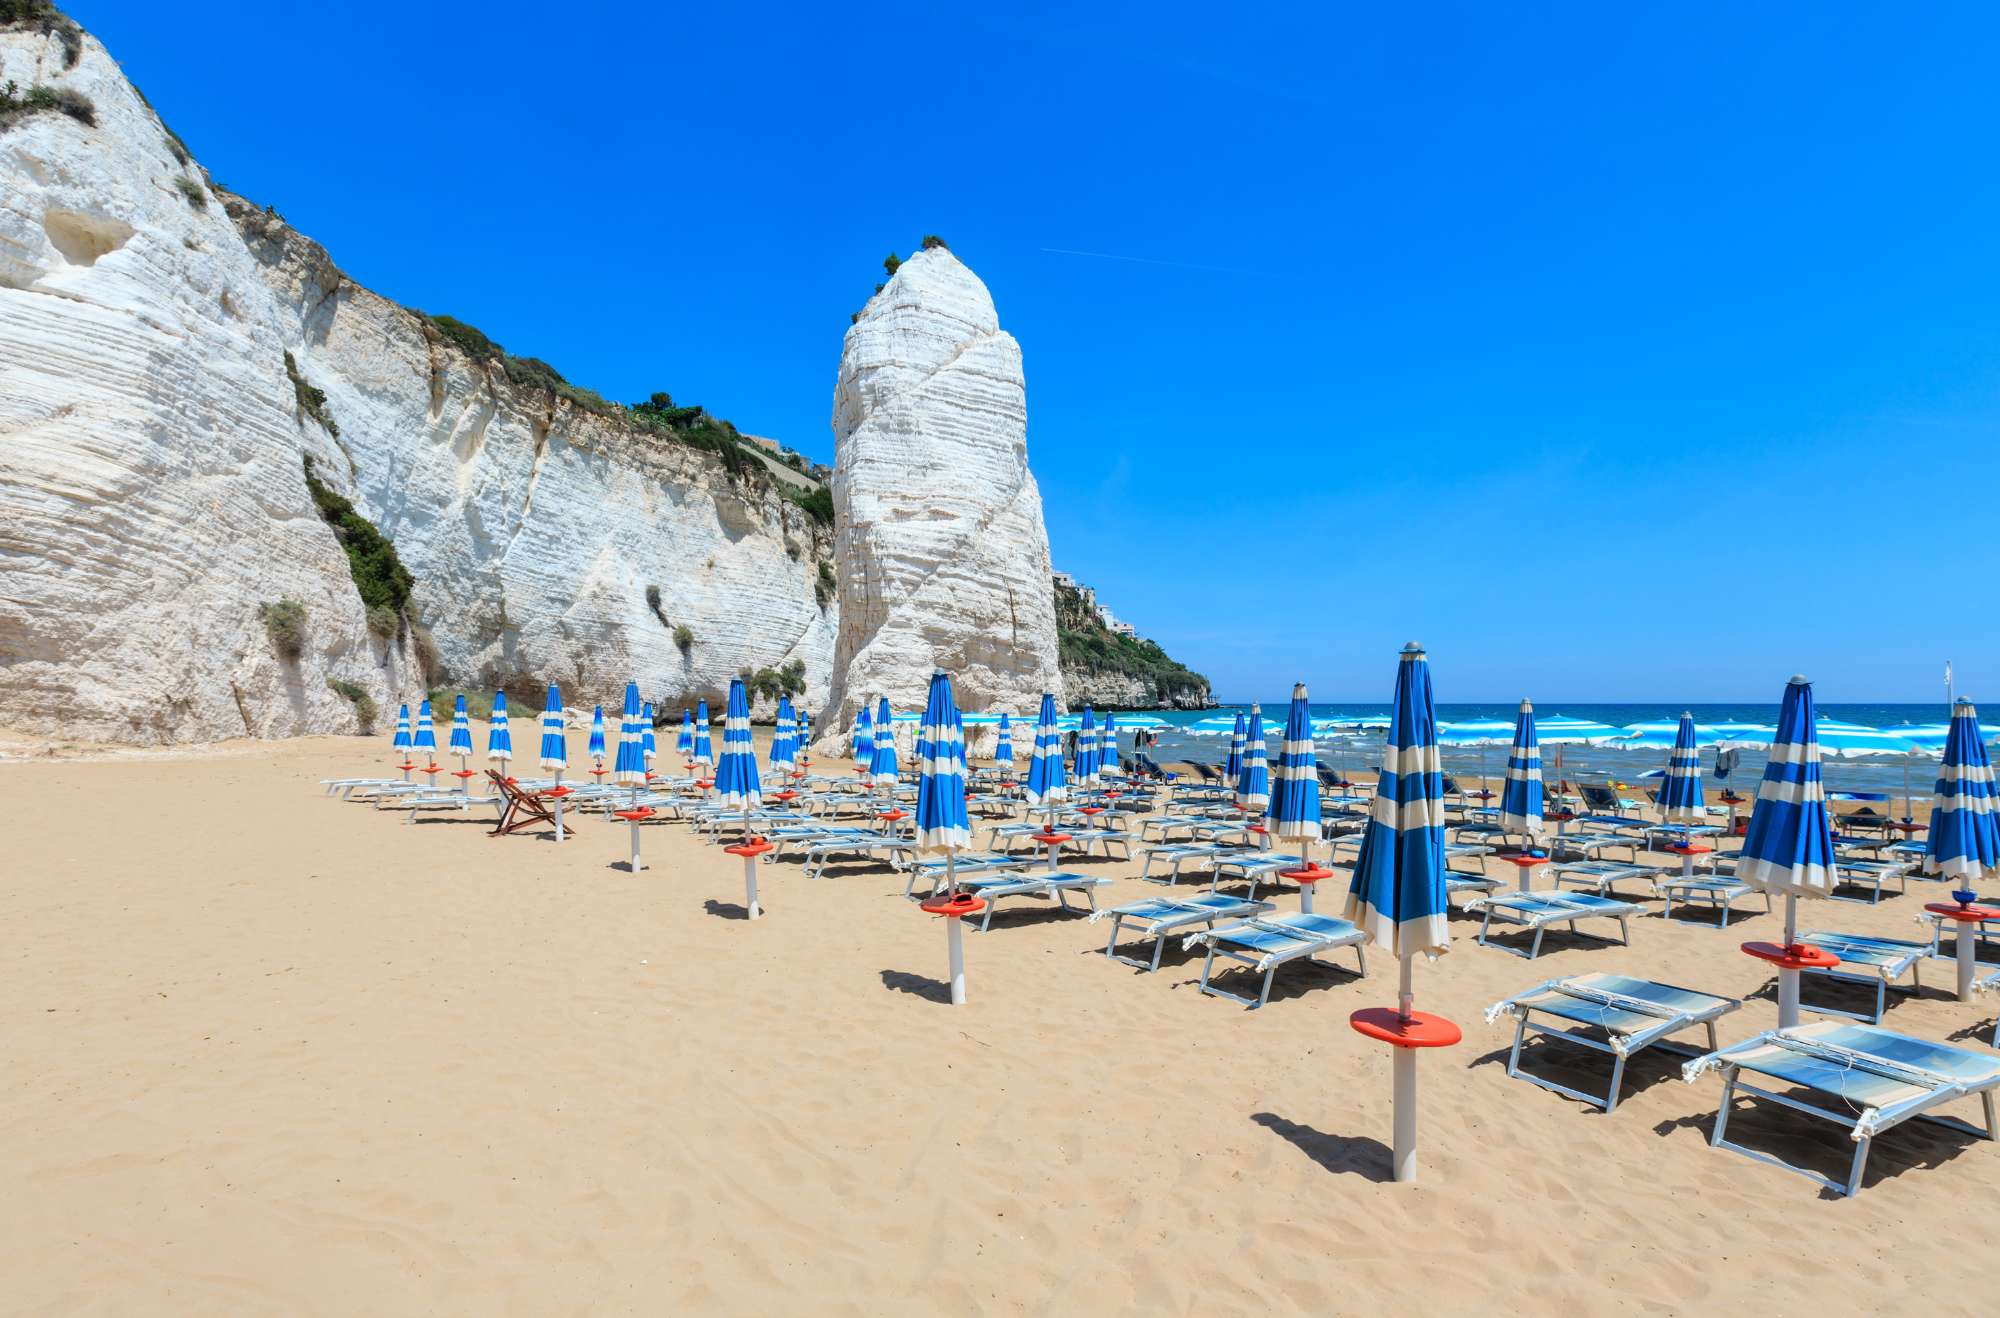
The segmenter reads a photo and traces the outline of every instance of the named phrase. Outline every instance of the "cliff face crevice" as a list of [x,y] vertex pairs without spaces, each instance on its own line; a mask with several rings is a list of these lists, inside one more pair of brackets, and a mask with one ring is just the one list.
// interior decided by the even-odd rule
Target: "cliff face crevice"
[[[52,82],[91,98],[96,125],[53,113],[24,119],[0,134],[0,725],[79,737],[158,742],[355,730],[355,704],[335,684],[384,708],[419,697],[427,679],[516,690],[558,680],[573,704],[616,700],[629,678],[661,704],[721,695],[736,672],[804,660],[809,708],[826,700],[838,614],[814,590],[833,537],[765,482],[735,477],[713,453],[661,440],[511,377],[438,334],[426,318],[354,284],[323,249],[271,212],[220,190],[183,154],[100,45],[88,37],[73,69],[48,64],[44,36],[0,31],[0,81]],[[301,470],[309,455],[321,480],[383,532],[416,579],[408,616],[436,648],[428,673],[410,641],[373,637],[341,544],[317,513]],[[283,599],[305,608],[304,649],[295,661],[279,656],[258,610]],[[284,358],[322,399],[310,415]],[[694,637],[684,653],[661,615]]]

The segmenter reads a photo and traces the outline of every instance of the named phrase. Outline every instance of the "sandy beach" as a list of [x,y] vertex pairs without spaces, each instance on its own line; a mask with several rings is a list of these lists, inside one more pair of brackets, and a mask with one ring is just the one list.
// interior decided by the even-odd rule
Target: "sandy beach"
[[[1707,1146],[1721,1083],[1682,1084],[1676,1059],[1651,1053],[1632,1065],[1627,1098],[1610,1117],[1503,1075],[1511,1028],[1481,1022],[1485,1004],[1561,974],[1614,969],[1751,999],[1721,1027],[1724,1043],[1775,1025],[1769,975],[1737,943],[1778,933],[1776,915],[1735,920],[1727,931],[1642,917],[1628,949],[1554,934],[1535,963],[1473,944],[1476,922],[1455,918],[1453,951],[1417,972],[1418,1003],[1463,1025],[1464,1044],[1423,1058],[1422,1183],[1388,1184],[1389,1057],[1348,1029],[1349,1011],[1393,999],[1394,964],[1377,955],[1368,978],[1287,966],[1266,1009],[1252,1012],[1195,991],[1200,960],[1175,951],[1149,976],[1103,958],[1104,925],[1023,908],[968,939],[969,1006],[944,1002],[944,938],[885,867],[852,866],[810,883],[792,863],[767,870],[764,920],[744,921],[739,862],[674,825],[647,831],[647,872],[624,871],[625,828],[586,818],[568,843],[486,836],[485,814],[419,820],[322,797],[317,779],[381,770],[387,740],[324,737],[159,754],[64,754],[0,763],[12,837],[0,904],[13,944],[0,967],[0,1157],[16,1187],[0,1208],[0,1309],[10,1313],[1161,1312],[1691,1312],[1987,1308],[1984,1257],[1958,1248],[2000,1209],[2000,1148],[1914,1123],[1878,1139],[1865,1192],[1841,1201],[1801,1178]],[[1985,1048],[1995,1004],[1952,1001],[1949,965],[1928,963],[1921,997],[1891,997],[1890,1027]],[[1745,1108],[1731,1126],[1738,1138],[1840,1173],[1851,1149],[1833,1127]],[[1811,903],[1803,925],[1916,939],[1929,884],[1880,904]],[[1104,904],[1158,894],[1131,861],[1078,861],[1117,880]],[[1540,1064],[1600,1087],[1600,1059],[1541,1050]]]

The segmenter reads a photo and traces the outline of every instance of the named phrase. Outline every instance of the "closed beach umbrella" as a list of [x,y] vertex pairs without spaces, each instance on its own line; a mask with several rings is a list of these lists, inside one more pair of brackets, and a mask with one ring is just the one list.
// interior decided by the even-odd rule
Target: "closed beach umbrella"
[[1096,722],[1093,709],[1086,705],[1078,733],[1072,773],[1073,780],[1078,787],[1090,787],[1098,782]]
[[555,781],[560,785],[561,771],[567,764],[567,754],[562,702],[558,686],[552,682],[548,687],[541,721],[540,766],[554,771]]
[[870,709],[864,700],[856,716],[851,739],[851,754],[857,769],[864,776],[872,770],[874,753],[873,717]]
[[684,708],[681,729],[676,742],[676,751],[685,758],[691,756],[694,748],[693,721],[693,711]]
[[1544,817],[1544,795],[1537,726],[1531,701],[1523,699],[1519,706],[1500,804],[1500,825],[1507,833],[1522,835],[1532,843],[1544,835],[1546,828]]
[[1703,823],[1706,819],[1696,727],[1691,713],[1682,713],[1659,799],[1664,822],[1688,824]]
[[1053,694],[1044,693],[1036,724],[1031,761],[1025,790],[1026,800],[1031,807],[1044,806],[1053,814],[1056,804],[1067,796],[1062,750]]
[[1924,872],[1959,881],[1959,887],[1970,890],[1979,880],[2000,876],[2000,814],[1996,814],[1996,785],[1974,706],[1962,698],[1955,704],[1934,800]]
[[949,855],[972,844],[966,804],[966,764],[963,725],[948,675],[939,670],[931,677],[923,719],[919,728],[916,751],[919,778],[914,841],[918,853]]
[[654,724],[654,708],[651,702],[642,702],[642,719],[644,727],[642,739],[642,756],[649,771],[657,755],[656,730]]
[[999,718],[996,747],[994,757],[996,765],[1003,770],[1012,770],[1014,756],[1010,718],[1006,713],[1002,713]]
[[453,718],[448,743],[449,753],[461,758],[462,765],[474,752],[467,702],[464,695],[460,694],[455,699]]
[[1413,1010],[1411,964],[1417,954],[1435,957],[1446,950],[1449,940],[1444,875],[1444,812],[1441,757],[1437,743],[1434,693],[1426,656],[1420,644],[1411,641],[1401,653],[1391,717],[1371,811],[1355,866],[1345,916],[1400,961],[1398,1005],[1394,1011],[1364,1010],[1350,1018],[1357,1031],[1394,1045],[1395,1112],[1393,1162],[1396,1181],[1412,1181],[1416,1174],[1416,1048],[1457,1042],[1456,1026]]
[[1268,764],[1260,705],[1252,705],[1246,738],[1241,773],[1235,785],[1237,805],[1251,815],[1262,816],[1270,801]]
[[715,779],[716,795],[724,806],[740,809],[746,815],[761,803],[761,788],[751,735],[746,689],[741,677],[731,681],[727,699],[722,752]]
[[1302,867],[1290,875],[1301,884],[1302,909],[1311,911],[1313,887],[1321,873],[1314,864],[1310,846],[1321,837],[1321,806],[1316,757],[1306,687],[1296,683],[1287,714],[1276,770],[1270,793],[1270,833],[1278,839],[1297,842]]
[[1120,763],[1115,716],[1107,711],[1100,733],[1098,762],[1097,766],[1100,778],[1118,771]]
[[1241,776],[1247,726],[1244,715],[1239,711],[1235,716],[1229,750],[1223,766],[1225,783],[1232,788]]
[[489,726],[487,759],[499,762],[504,770],[513,753],[506,696],[504,691],[496,691]]
[[772,767],[781,773],[787,773],[794,767],[796,760],[796,740],[797,736],[794,710],[789,696],[781,696],[779,701],[773,738],[769,754]]
[[615,758],[613,778],[616,784],[632,786],[635,790],[645,782],[645,765],[643,755],[643,719],[642,706],[636,682],[628,683],[621,713],[619,741]]
[[880,699],[875,719],[874,750],[870,770],[871,780],[876,786],[894,789],[898,780],[898,760],[890,705],[886,696]]
[[[1799,897],[1828,897],[1836,881],[1831,825],[1826,804],[1811,685],[1803,676],[1794,676],[1786,688],[1776,732],[1737,863],[1736,876],[1750,886],[1785,897],[1785,950],[1794,962],[1806,951],[1797,944],[1796,904]],[[1799,1024],[1799,969],[1780,960],[1779,979],[1779,1024],[1782,1029]]]
[[420,703],[415,730],[414,748],[430,753],[430,759],[434,761],[437,747],[430,700],[426,699]]
[[399,707],[391,748],[404,758],[401,766],[404,782],[409,781],[409,770],[414,766],[410,758],[414,743],[411,716],[408,704],[403,702]]
[[587,751],[600,769],[607,754],[604,713],[601,704],[596,704],[593,710],[593,715],[587,747]]
[[715,761],[711,738],[711,720],[707,702],[704,698],[699,700],[695,714],[693,752],[692,759],[704,773],[715,765]]

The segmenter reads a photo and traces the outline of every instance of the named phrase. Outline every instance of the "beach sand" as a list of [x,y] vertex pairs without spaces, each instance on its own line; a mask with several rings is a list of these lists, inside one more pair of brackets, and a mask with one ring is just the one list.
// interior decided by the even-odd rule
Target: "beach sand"
[[[1641,918],[1629,950],[1556,935],[1536,963],[1473,944],[1474,921],[1455,918],[1453,950],[1416,971],[1417,1003],[1463,1025],[1462,1045],[1422,1056],[1422,1183],[1389,1184],[1390,1057],[1349,1030],[1351,1010],[1393,1002],[1394,964],[1378,953],[1366,981],[1300,965],[1280,970],[1271,1006],[1254,1013],[1195,991],[1200,962],[1176,951],[1150,976],[1103,958],[1105,926],[1025,909],[966,939],[971,1004],[946,1006],[944,933],[886,870],[854,866],[812,883],[791,863],[766,870],[763,921],[743,921],[740,862],[672,825],[647,830],[647,872],[625,872],[625,827],[587,818],[569,843],[485,836],[484,816],[419,821],[322,797],[318,778],[381,771],[386,739],[324,738],[108,757],[70,753],[0,764],[9,843],[0,903],[10,947],[0,965],[0,1158],[12,1187],[0,1205],[0,1309],[10,1313],[1159,1312],[1335,1311],[1814,1312],[1828,1305],[1970,1313],[1992,1270],[1977,1245],[2000,1204],[2000,1148],[1912,1123],[1878,1139],[1867,1189],[1854,1201],[1706,1143],[1721,1083],[1681,1084],[1675,1057],[1645,1055],[1611,1117],[1503,1075],[1510,1028],[1481,1023],[1483,1005],[1561,974],[1617,969],[1732,995],[1768,994],[1769,975],[1737,943],[1778,934],[1778,916],[1742,918],[1725,931]],[[1930,963],[1923,997],[1893,1002],[1890,1027],[1985,1049],[1995,1004],[1951,1001],[1949,965]],[[1851,1146],[1832,1126],[1749,1109],[1731,1123],[1734,1136],[1843,1174]],[[1936,886],[1881,904],[1811,903],[1803,925],[1920,938],[1915,912]],[[1762,995],[1722,1025],[1725,1043],[1775,1025],[1775,1005]],[[1120,880],[1105,902],[1158,894],[1130,862],[1080,862]],[[1566,1077],[1600,1088],[1609,1068],[1576,1053]]]

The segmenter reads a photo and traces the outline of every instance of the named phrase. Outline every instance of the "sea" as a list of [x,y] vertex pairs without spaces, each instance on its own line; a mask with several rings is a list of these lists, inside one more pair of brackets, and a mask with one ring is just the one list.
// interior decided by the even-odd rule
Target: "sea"
[[[1537,701],[1537,720],[1581,719],[1621,728],[1637,724],[1670,723],[1689,711],[1698,725],[1737,723],[1775,725],[1779,711],[1777,704],[1741,703],[1674,704]],[[1825,759],[1822,773],[1829,791],[1900,799],[1906,787],[1922,799],[1935,787],[1937,757],[1918,754]],[[1544,777],[1632,782],[1665,765],[1669,751],[1665,745],[1567,744],[1542,746]],[[1251,710],[1250,704],[1226,704],[1203,711],[1164,711],[1129,716],[1136,721],[1159,721],[1158,759],[1218,762],[1227,754],[1228,737],[1196,733],[1199,723]],[[1817,704],[1819,719],[1881,729],[1910,724],[1938,726],[1949,722],[1949,708],[1943,703]],[[1373,770],[1379,762],[1383,734],[1377,729],[1315,734],[1315,747],[1321,762],[1339,770]],[[1506,745],[1446,746],[1440,751],[1448,774],[1497,781],[1505,771]],[[1439,722],[1514,721],[1515,703],[1437,705]],[[1314,719],[1386,718],[1391,708],[1386,704],[1314,702],[1310,707]],[[1762,776],[1765,760],[1761,750],[1744,748],[1726,783],[1750,795]],[[1281,729],[1289,700],[1260,701],[1269,745]],[[1700,752],[1707,786],[1718,791],[1726,784],[1713,778],[1717,750],[1707,746]]]

